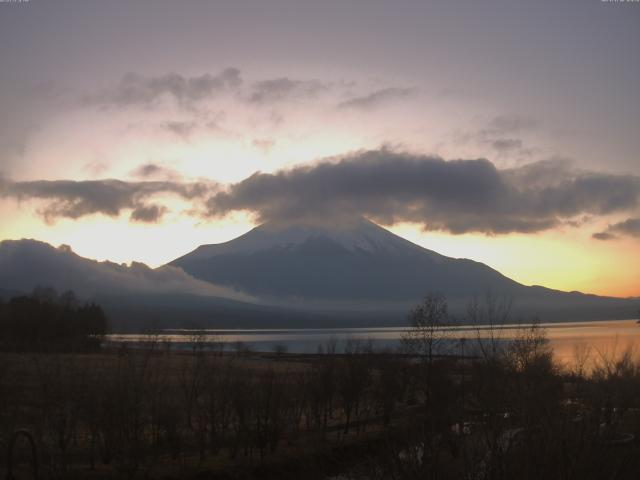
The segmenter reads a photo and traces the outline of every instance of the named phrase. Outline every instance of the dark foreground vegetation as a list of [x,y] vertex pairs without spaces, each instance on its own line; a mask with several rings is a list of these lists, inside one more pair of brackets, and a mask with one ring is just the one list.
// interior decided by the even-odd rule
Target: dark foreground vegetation
[[[163,479],[178,478],[377,479],[636,479],[640,472],[640,362],[629,350],[619,355],[590,356],[586,348],[577,349],[574,363],[566,369],[555,364],[543,330],[535,326],[522,329],[514,341],[504,342],[499,325],[508,322],[508,308],[492,300],[469,306],[469,321],[493,325],[489,336],[456,340],[439,327],[448,320],[445,300],[431,295],[411,315],[414,326],[398,352],[374,352],[367,342],[350,341],[337,353],[335,341],[322,345],[316,355],[291,355],[281,350],[268,355],[237,349],[233,352],[195,336],[189,352],[174,351],[170,344],[154,341],[134,348],[123,346],[94,353],[3,353],[0,365],[0,458],[3,477],[11,454],[15,478],[33,478],[34,463],[27,438],[34,440],[39,478],[104,479],[118,478]],[[18,430],[19,434],[12,449],[8,448]]]
[[98,349],[107,330],[107,321],[101,307],[93,303],[81,303],[71,290],[59,295],[52,288],[36,288],[32,294],[12,297],[6,302],[0,299],[0,349],[4,351],[77,351]]

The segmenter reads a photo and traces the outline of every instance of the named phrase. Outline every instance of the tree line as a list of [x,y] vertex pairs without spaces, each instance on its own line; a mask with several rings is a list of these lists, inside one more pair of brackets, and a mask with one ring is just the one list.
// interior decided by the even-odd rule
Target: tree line
[[99,348],[102,338],[107,332],[107,319],[101,307],[93,302],[86,303],[80,302],[71,290],[58,295],[54,289],[38,287],[31,294],[15,296],[5,302],[0,299],[0,347],[4,350],[83,350]]

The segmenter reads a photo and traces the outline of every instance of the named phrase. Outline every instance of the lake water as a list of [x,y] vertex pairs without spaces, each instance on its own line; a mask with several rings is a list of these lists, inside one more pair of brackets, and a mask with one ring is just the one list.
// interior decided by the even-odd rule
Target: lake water
[[[218,329],[194,331],[186,330],[171,330],[156,336],[157,340],[174,344],[175,348],[188,348],[193,340],[196,333],[200,334],[199,339],[210,342],[222,342],[226,350],[232,350],[241,344],[254,351],[271,352],[280,346],[290,353],[315,353],[320,345],[333,341],[337,342],[337,352],[341,351],[350,339],[370,341],[375,349],[392,349],[398,347],[401,339],[408,329],[402,327],[381,328],[300,329]],[[553,348],[557,359],[564,363],[572,363],[577,355],[584,355],[588,349],[592,357],[618,354],[628,347],[636,344],[640,345],[640,325],[634,320],[612,320],[608,321],[574,322],[541,324]],[[471,345],[475,339],[491,335],[505,341],[512,339],[517,335],[519,329],[528,326],[524,325],[506,325],[492,331],[484,327],[463,326],[447,327],[445,331],[452,348],[460,348],[464,345]],[[151,340],[152,336],[135,334],[129,335],[109,335],[108,341],[120,343],[125,342],[137,344]]]

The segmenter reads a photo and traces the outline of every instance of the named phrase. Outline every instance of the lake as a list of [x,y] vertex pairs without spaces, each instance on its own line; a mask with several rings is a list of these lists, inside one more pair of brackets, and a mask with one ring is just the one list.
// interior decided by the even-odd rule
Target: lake
[[[337,352],[341,351],[350,339],[365,341],[370,341],[375,349],[392,349],[399,346],[401,338],[408,330],[404,327],[382,327],[376,328],[287,329],[231,329],[189,330],[168,330],[158,335],[124,334],[108,335],[107,342],[140,344],[155,338],[162,342],[171,342],[175,348],[189,348],[197,333],[198,339],[210,342],[222,342],[227,350],[235,349],[240,344],[254,351],[270,352],[279,347],[291,353],[315,353],[320,345],[324,345],[332,341],[337,342]],[[576,355],[581,356],[588,350],[592,357],[620,354],[627,347],[640,343],[640,325],[634,320],[600,321],[552,323],[539,324],[545,331],[558,361],[565,363],[573,363]],[[463,348],[463,345],[472,345],[475,339],[488,337],[492,332],[486,327],[460,325],[443,329],[450,341],[452,348]],[[519,330],[529,324],[515,325],[502,326],[493,330],[493,335],[504,342],[514,338]]]

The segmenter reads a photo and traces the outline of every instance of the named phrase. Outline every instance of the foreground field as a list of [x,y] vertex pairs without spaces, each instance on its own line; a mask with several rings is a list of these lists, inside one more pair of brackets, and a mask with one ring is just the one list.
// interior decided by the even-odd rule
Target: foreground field
[[[482,341],[473,357],[434,355],[436,339],[423,330],[413,335],[413,348],[393,353],[375,353],[367,342],[351,341],[340,355],[330,341],[315,355],[261,354],[244,351],[224,352],[220,345],[194,341],[191,352],[171,351],[171,345],[153,342],[136,349],[124,347],[93,353],[4,353],[1,358],[0,379],[1,475],[7,475],[11,440],[20,430],[11,453],[14,478],[33,478],[35,468],[40,478],[102,479],[119,478],[292,478],[414,479],[423,478],[495,479],[504,478],[636,478],[640,471],[640,365],[630,350],[612,358],[597,358],[587,369],[588,351],[577,352],[571,371],[556,367],[543,331],[531,327],[508,346]],[[38,462],[33,461],[27,438],[33,439]]]

